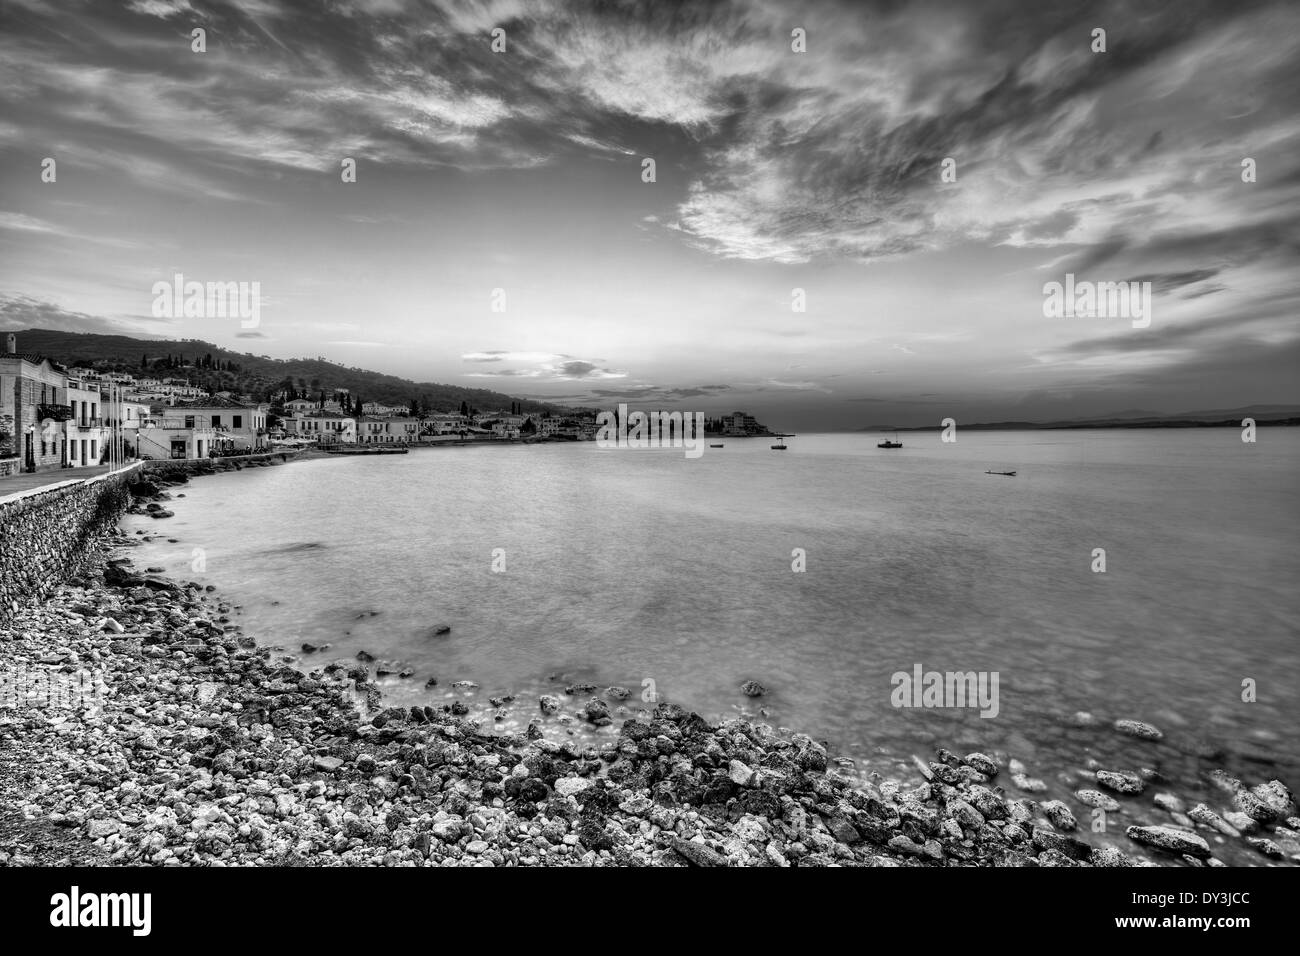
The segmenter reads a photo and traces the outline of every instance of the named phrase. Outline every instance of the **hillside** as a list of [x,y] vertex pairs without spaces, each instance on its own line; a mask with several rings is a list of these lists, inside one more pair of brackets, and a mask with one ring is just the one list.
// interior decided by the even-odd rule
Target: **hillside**
[[[458,410],[462,402],[481,411],[507,407],[518,401],[524,413],[567,409],[490,390],[414,381],[365,369],[344,366],[321,358],[279,359],[228,350],[201,340],[139,339],[124,335],[74,333],[40,329],[17,331],[19,351],[39,353],[67,366],[81,365],[148,375],[182,378],[213,391],[226,390],[246,393],[262,400],[285,384],[314,396],[323,391],[346,387],[354,397],[394,405],[407,405],[416,398],[427,411]],[[211,364],[213,368],[181,368],[166,365],[169,357],[176,361]]]

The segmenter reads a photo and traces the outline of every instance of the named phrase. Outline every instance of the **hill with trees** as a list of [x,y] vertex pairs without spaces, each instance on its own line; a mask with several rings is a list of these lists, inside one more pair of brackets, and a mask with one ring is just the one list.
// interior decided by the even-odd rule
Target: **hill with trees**
[[17,331],[19,351],[39,353],[61,364],[130,373],[137,376],[183,379],[212,392],[229,391],[268,401],[282,391],[294,396],[331,397],[334,389],[347,389],[353,400],[411,407],[414,401],[421,412],[460,411],[462,407],[482,410],[515,407],[523,414],[571,411],[568,407],[529,400],[490,390],[411,380],[366,369],[341,365],[321,357],[284,359],[235,352],[198,339],[139,339],[124,335],[77,333],[40,329]]

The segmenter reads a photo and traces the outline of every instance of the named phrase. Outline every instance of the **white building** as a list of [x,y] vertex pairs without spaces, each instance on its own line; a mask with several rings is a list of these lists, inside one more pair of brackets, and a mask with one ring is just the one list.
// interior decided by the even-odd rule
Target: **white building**
[[356,441],[356,419],[351,416],[325,411],[316,411],[283,419],[282,424],[286,437],[311,440],[324,444],[339,443],[351,443]]
[[99,384],[69,377],[67,393],[73,416],[64,423],[64,432],[67,444],[66,463],[73,467],[87,467],[99,465],[108,456],[108,445],[111,433],[105,419],[102,397]]
[[414,443],[418,441],[421,425],[419,420],[411,418],[379,418],[367,416],[356,419],[356,441],[361,444],[391,444]]
[[223,450],[236,452],[261,450],[270,446],[267,428],[268,405],[247,403],[224,397],[212,397],[175,405],[170,418],[180,417],[188,423],[187,427],[210,427],[216,430],[219,438],[225,439]]

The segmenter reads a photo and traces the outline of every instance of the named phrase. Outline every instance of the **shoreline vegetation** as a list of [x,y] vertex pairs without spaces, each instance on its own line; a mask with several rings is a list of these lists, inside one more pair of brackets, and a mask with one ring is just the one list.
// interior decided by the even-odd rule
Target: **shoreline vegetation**
[[[737,717],[715,725],[669,701],[623,721],[618,737],[599,744],[562,739],[564,715],[600,726],[626,714],[627,689],[575,684],[560,697],[493,701],[533,713],[525,734],[487,733],[459,699],[442,707],[385,707],[370,667],[361,660],[334,660],[305,672],[280,662],[230,617],[236,609],[208,586],[133,568],[128,553],[141,538],[116,529],[92,543],[92,569],[24,607],[0,634],[0,659],[8,670],[68,679],[86,670],[103,678],[96,709],[57,709],[26,699],[0,709],[0,806],[0,865],[269,865],[1064,866],[1225,865],[1215,854],[1230,848],[1261,864],[1300,860],[1300,822],[1291,793],[1279,780],[1244,783],[1217,769],[1209,774],[1211,805],[1159,791],[1158,771],[1096,770],[1097,788],[1076,791],[1075,805],[1031,797],[1045,788],[1017,759],[996,751],[914,758],[924,781],[916,786],[890,780],[850,781],[821,742]],[[156,474],[133,485],[133,513],[157,513],[189,477],[181,471]],[[1157,765],[1163,734],[1150,724],[1122,719],[1095,732],[1127,735]],[[1126,851],[1090,838],[1099,811],[1127,841]]]

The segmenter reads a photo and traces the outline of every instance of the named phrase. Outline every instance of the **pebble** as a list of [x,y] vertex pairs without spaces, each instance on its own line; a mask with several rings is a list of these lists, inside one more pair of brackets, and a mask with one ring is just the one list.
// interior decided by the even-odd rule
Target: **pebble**
[[1122,719],[1115,722],[1114,727],[1117,731],[1139,739],[1156,741],[1163,738],[1163,733],[1153,725],[1136,720]]

